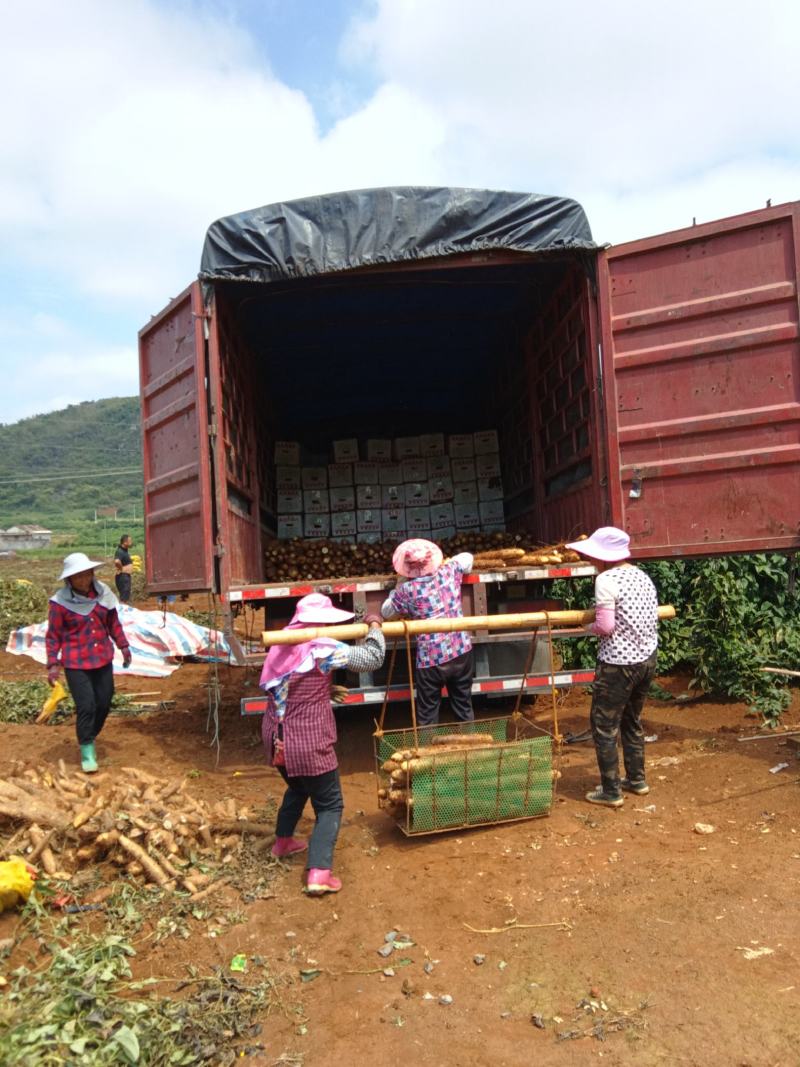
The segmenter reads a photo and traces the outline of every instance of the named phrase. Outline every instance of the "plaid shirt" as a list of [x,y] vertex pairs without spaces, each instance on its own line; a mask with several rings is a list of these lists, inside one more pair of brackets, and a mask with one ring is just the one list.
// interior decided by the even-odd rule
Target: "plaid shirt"
[[114,644],[122,651],[128,647],[128,642],[118,616],[116,608],[108,609],[99,604],[86,616],[71,611],[59,604],[51,601],[49,607],[46,646],[48,667],[61,664],[64,668],[90,670],[105,666],[113,660]]
[[262,725],[262,735],[268,763],[272,765],[274,740],[280,724],[282,728],[286,775],[291,776],[316,776],[335,769],[338,764],[334,746],[337,739],[336,725],[330,698],[331,673],[337,669],[347,669],[358,672],[372,671],[382,665],[385,653],[385,640],[380,630],[371,629],[362,646],[350,646],[340,643],[333,651],[316,658],[312,668],[302,672],[297,671],[281,679],[267,691],[269,701]]
[[[442,564],[434,575],[407,580],[393,591],[384,603],[383,614],[393,614],[414,619],[453,618],[463,616],[461,593],[462,576],[471,570],[472,558],[470,554],[464,553]],[[462,630],[448,633],[418,635],[416,661],[419,668],[431,667],[446,663],[471,650],[472,644],[469,635]]]

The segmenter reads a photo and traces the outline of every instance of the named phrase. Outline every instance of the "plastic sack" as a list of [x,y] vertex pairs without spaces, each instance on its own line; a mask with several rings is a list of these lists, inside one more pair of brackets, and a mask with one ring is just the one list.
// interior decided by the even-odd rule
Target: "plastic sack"
[[34,884],[34,878],[29,867],[23,859],[15,857],[7,861],[0,862],[0,913],[11,909],[21,902],[27,901]]

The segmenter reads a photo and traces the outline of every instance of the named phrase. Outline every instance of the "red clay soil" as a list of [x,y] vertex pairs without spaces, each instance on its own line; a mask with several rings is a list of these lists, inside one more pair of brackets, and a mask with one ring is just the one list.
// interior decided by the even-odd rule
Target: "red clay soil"
[[[289,997],[302,1004],[307,1022],[270,1015],[260,1039],[267,1048],[243,1062],[274,1064],[283,1053],[307,1067],[341,1064],[386,1067],[402,1064],[509,1067],[592,1062],[627,1065],[800,1065],[798,1014],[800,1003],[800,799],[797,751],[785,737],[741,743],[737,737],[762,732],[739,704],[649,702],[646,731],[659,737],[647,749],[650,796],[629,798],[618,812],[590,806],[582,797],[597,781],[591,744],[565,748],[558,799],[550,817],[528,822],[408,839],[376,808],[370,714],[362,709],[340,712],[340,755],[346,806],[335,866],[345,885],[340,895],[312,901],[301,894],[302,861],[291,861],[277,879],[274,898],[244,904],[234,889],[220,891],[219,911],[239,909],[247,919],[215,939],[197,922],[189,942],[140,949],[139,973],[183,977],[188,959],[198,967],[227,966],[235,953],[261,954],[295,979]],[[138,718],[111,718],[98,747],[104,766],[136,765],[168,777],[194,770],[190,791],[207,799],[235,798],[254,807],[280,794],[280,781],[262,762],[258,721],[239,717],[238,698],[254,686],[254,674],[227,668],[220,672],[224,695],[219,763],[206,733],[208,667],[188,664],[163,683],[126,677],[119,686],[126,691],[158,690],[175,708]],[[72,724],[46,727],[2,726],[1,774],[18,758],[31,766],[76,760]],[[588,695],[571,692],[562,709],[563,729],[586,727]],[[409,934],[416,945],[385,960],[376,952],[390,929]],[[42,676],[35,663],[1,654],[0,674],[5,677]],[[798,692],[784,725],[800,728]],[[316,980],[300,983],[300,968],[322,968]],[[696,822],[716,827],[708,836],[694,832]],[[7,936],[14,918],[2,917],[0,937]],[[403,709],[393,709],[392,725],[403,725]],[[660,680],[677,693],[681,679]],[[784,761],[790,766],[772,775],[770,768]],[[497,704],[480,712],[497,715]]]

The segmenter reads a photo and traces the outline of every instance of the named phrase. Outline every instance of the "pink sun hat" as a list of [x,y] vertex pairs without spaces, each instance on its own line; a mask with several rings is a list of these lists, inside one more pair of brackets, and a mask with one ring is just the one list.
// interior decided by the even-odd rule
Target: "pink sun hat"
[[395,571],[404,577],[412,578],[433,575],[442,564],[443,556],[442,550],[434,543],[425,539],[408,539],[399,545],[393,554],[392,563]]
[[630,557],[630,537],[626,532],[614,527],[603,527],[597,529],[586,539],[566,544],[565,547],[587,557],[605,562],[617,562]]
[[320,625],[332,623],[344,622],[354,618],[354,613],[335,608],[330,598],[322,593],[313,593],[305,596],[298,601],[292,622],[305,624]]

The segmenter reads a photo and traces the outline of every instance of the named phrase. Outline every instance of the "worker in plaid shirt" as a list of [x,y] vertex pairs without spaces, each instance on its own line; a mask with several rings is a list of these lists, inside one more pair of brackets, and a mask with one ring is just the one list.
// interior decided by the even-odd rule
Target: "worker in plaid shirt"
[[[354,647],[330,639],[318,638],[295,645],[272,646],[266,657],[259,684],[269,696],[262,726],[262,734],[268,762],[277,769],[287,786],[277,817],[273,855],[281,859],[308,849],[306,892],[311,896],[340,891],[342,882],[331,874],[333,855],[340,825],[343,803],[335,745],[338,736],[331,704],[331,673],[339,668],[359,672],[373,671],[383,664],[386,649],[379,616],[367,616],[365,620],[371,627],[363,645]],[[334,607],[329,597],[315,592],[300,599],[288,629],[324,625],[352,620],[354,614]],[[317,819],[308,843],[292,836],[309,799]]]
[[89,559],[84,553],[73,553],[66,557],[60,578],[65,584],[50,598],[46,645],[49,684],[55,686],[62,666],[76,709],[76,729],[80,752],[82,770],[86,773],[96,772],[98,768],[94,742],[106,720],[114,694],[113,668],[114,644],[122,651],[124,668],[131,666],[131,652],[117,613],[118,600],[110,588],[95,577],[94,569],[104,564]]
[[[439,546],[424,539],[411,539],[398,546],[393,557],[393,565],[400,578],[397,586],[383,603],[382,612],[385,619],[400,616],[415,619],[454,618],[463,616],[461,593],[462,577],[472,570],[473,556],[469,553],[461,553],[446,561]],[[447,686],[451,707],[456,717],[464,722],[474,720],[471,695],[474,664],[471,639],[466,631],[417,635],[416,682],[417,719],[420,725],[438,724],[442,687]]]

